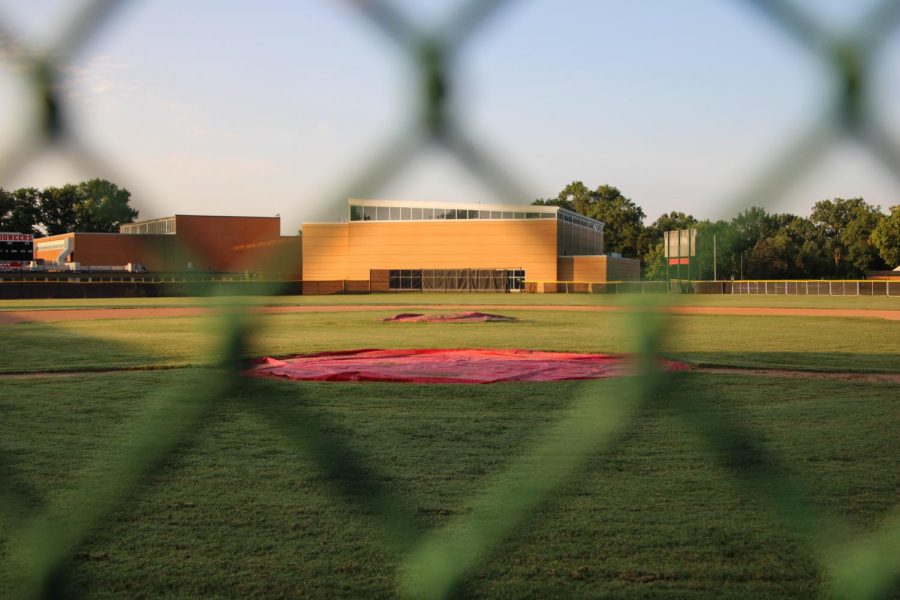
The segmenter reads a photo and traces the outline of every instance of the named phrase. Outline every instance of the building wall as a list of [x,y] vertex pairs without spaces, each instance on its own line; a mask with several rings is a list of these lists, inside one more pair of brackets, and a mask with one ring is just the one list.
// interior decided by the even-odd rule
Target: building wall
[[640,261],[637,259],[606,257],[601,257],[605,263],[605,279],[600,281],[640,281]]
[[369,279],[369,271],[375,269],[420,269],[481,268],[525,269],[527,277],[553,277],[556,270],[556,220],[511,220],[510,221],[438,222],[405,223],[391,222],[350,223],[348,246],[348,280]]
[[584,256],[558,257],[558,281],[583,282],[590,283],[612,281],[640,281],[640,260],[633,259],[609,257],[610,256]]
[[[237,271],[242,270],[236,248],[280,239],[280,217],[205,216],[191,215],[176,215],[176,235],[183,251],[195,270],[224,271]],[[178,270],[185,268],[182,264]]]
[[506,268],[526,270],[526,278],[554,280],[556,276],[557,224],[554,219],[502,221],[370,222],[353,222],[345,224],[305,224],[303,231],[303,279],[309,281],[346,280],[369,280],[371,270],[398,269]]
[[233,247],[234,257],[232,268],[236,271],[246,271],[289,275],[290,279],[302,279],[302,252],[300,236],[281,236],[277,239],[240,245]]
[[289,274],[292,278],[299,278],[302,268],[300,236],[280,236],[280,217],[248,217],[182,216],[178,215],[176,234],[69,233],[35,240],[35,257],[54,262],[60,253],[60,247],[41,250],[41,245],[73,239],[74,251],[68,262],[78,262],[86,266],[122,266],[128,263],[142,263],[149,271],[185,271],[190,263],[192,271],[246,271]]
[[341,224],[330,223],[326,224],[304,224],[301,239],[303,261],[302,270],[302,277],[304,281],[331,281],[347,279],[349,227],[347,223]]
[[43,238],[35,240],[35,257],[54,262],[60,253],[60,248],[41,249],[53,241],[61,241],[69,238],[73,238],[73,251],[67,261],[93,266],[123,266],[129,263],[141,263],[149,270],[156,271],[172,270],[172,265],[180,262],[175,238],[170,235],[123,235],[115,233],[80,233],[76,232]]
[[34,239],[34,260],[43,260],[47,262],[55,262],[63,250],[63,245],[67,239],[74,238],[74,233],[66,233],[57,235]]

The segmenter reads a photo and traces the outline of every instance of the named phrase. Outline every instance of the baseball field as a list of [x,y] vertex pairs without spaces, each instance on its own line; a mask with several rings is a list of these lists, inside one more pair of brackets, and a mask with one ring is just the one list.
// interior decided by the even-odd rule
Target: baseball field
[[[666,306],[656,300],[584,295],[397,294],[329,297],[19,301],[0,303],[4,351],[0,382],[0,597],[62,593],[98,598],[230,596],[307,597],[479,596],[628,598],[886,596],[897,594],[900,548],[900,298],[685,296]],[[651,353],[690,364],[690,371],[597,381],[476,385],[418,385],[387,383],[309,383],[244,378],[235,372],[246,358],[362,348],[507,348],[628,354]],[[511,323],[383,323],[383,318],[415,309],[429,314],[482,309],[517,318]],[[640,335],[649,321],[659,326],[650,341]]]

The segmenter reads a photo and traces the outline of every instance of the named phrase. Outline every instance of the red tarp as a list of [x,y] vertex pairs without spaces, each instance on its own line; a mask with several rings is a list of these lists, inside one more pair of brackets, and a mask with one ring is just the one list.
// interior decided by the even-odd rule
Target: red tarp
[[[522,381],[550,381],[596,379],[628,375],[635,371],[634,358],[623,355],[612,355],[492,349],[414,349],[410,350],[360,350],[299,355],[279,359],[267,357],[258,360],[247,373],[252,376],[270,376],[309,381],[372,381],[418,383],[466,383],[477,384]],[[686,364],[659,358],[661,368],[672,371],[689,369]]]
[[447,322],[474,322],[503,321],[516,321],[516,318],[493,314],[477,312],[466,312],[443,315],[432,315],[417,313],[401,313],[383,320],[386,322],[436,322],[440,323]]

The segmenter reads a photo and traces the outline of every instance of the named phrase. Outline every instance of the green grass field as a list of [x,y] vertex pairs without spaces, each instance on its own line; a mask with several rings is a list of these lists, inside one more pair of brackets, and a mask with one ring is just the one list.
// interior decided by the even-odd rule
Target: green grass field
[[[349,305],[409,305],[426,306],[430,304],[493,305],[525,306],[530,305],[629,305],[639,298],[635,295],[573,294],[498,294],[476,293],[385,293],[378,294],[319,296],[248,296],[234,299],[249,305],[264,306],[293,305],[308,306]],[[710,306],[812,308],[844,308],[853,309],[900,310],[900,296],[860,296],[730,295],[700,294],[680,295],[647,295],[676,305],[693,306]],[[162,297],[156,298],[0,300],[0,310],[38,310],[67,308],[152,307],[179,306],[207,306],[216,299],[196,297]]]
[[[184,440],[69,555],[63,591],[85,597],[390,597],[396,595],[404,552],[377,526],[378,508],[353,500],[366,495],[365,477],[328,470],[302,440],[320,436],[337,441],[361,461],[378,487],[389,490],[417,533],[437,530],[479,511],[478,496],[582,398],[610,407],[634,391],[629,380],[476,386],[371,384],[316,384],[252,380],[218,398]],[[827,590],[818,534],[786,524],[757,479],[741,480],[756,467],[733,463],[714,451],[729,440],[724,432],[703,430],[704,418],[717,418],[748,430],[759,449],[840,534],[852,537],[875,531],[896,510],[900,485],[900,404],[894,384],[696,373],[679,374],[625,421],[610,447],[593,449],[533,515],[479,561],[459,591],[466,596],[537,597],[698,598],[821,597]],[[5,371],[137,369],[141,370],[0,379],[0,472],[5,494],[19,499],[0,512],[0,597],[10,597],[18,572],[8,540],[25,512],[47,510],[78,514],[79,488],[101,482],[117,440],[127,439],[135,421],[154,408],[171,389],[214,383],[220,377],[209,367],[222,340],[216,316],[2,325],[6,346],[16,353],[0,366]],[[384,324],[386,312],[260,315],[245,356],[368,347],[510,347],[607,352],[634,352],[635,315],[527,310],[527,302],[608,302],[603,296],[384,296],[258,299],[252,301],[394,304],[400,301],[517,303],[503,312],[521,319],[516,323],[460,324]],[[864,318],[671,316],[660,351],[691,363],[808,370],[900,373],[900,322]],[[754,300],[754,305],[864,308],[898,308],[896,299],[821,298],[695,297],[717,303]],[[138,301],[34,302],[28,307],[203,304],[195,298]]]

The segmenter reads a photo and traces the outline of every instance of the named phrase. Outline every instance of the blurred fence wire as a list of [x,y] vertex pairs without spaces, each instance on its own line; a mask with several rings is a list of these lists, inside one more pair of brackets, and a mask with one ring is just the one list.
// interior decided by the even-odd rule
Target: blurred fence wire
[[[810,540],[825,577],[826,593],[845,598],[879,598],[890,594],[900,571],[900,506],[876,530],[863,537],[850,538],[837,516],[823,513],[792,480],[754,432],[717,409],[712,400],[697,394],[676,396],[670,375],[660,372],[653,358],[665,333],[666,317],[652,305],[666,299],[631,297],[638,309],[633,319],[642,376],[629,378],[627,393],[599,400],[596,386],[585,384],[566,416],[549,427],[473,500],[476,508],[436,531],[419,532],[403,500],[381,484],[376,469],[337,435],[315,425],[316,415],[305,414],[303,421],[260,404],[251,404],[297,448],[321,467],[347,501],[365,507],[375,529],[406,556],[398,572],[398,592],[410,597],[445,597],[459,590],[466,578],[509,535],[535,517],[537,508],[598,448],[611,447],[641,407],[672,400],[682,409],[683,418],[709,443],[711,455],[728,468],[736,483],[769,502],[787,527]],[[68,504],[35,511],[16,493],[8,456],[0,456],[0,514],[13,525],[6,549],[18,575],[16,598],[48,596],[65,590],[72,553],[142,481],[154,474],[175,446],[194,435],[202,417],[215,418],[218,398],[237,397],[244,383],[240,375],[246,341],[255,334],[254,316],[234,300],[212,300],[227,309],[221,317],[218,363],[181,387],[163,390],[141,417],[125,427],[102,463],[90,469],[104,477],[83,480]],[[497,19],[515,0],[464,0],[440,28],[420,29],[402,12],[384,0],[352,0],[363,19],[398,47],[416,73],[419,112],[356,173],[342,196],[371,197],[401,172],[420,152],[433,146],[446,151],[502,199],[520,203],[534,196],[521,188],[515,173],[468,131],[454,101],[460,85],[455,67],[468,42],[488,20]],[[810,12],[786,0],[734,0],[758,10],[771,24],[820,60],[833,75],[833,89],[814,110],[821,116],[808,131],[787,142],[769,167],[735,191],[728,208],[762,205],[796,181],[837,141],[846,136],[857,140],[900,181],[900,143],[888,136],[870,102],[872,67],[900,24],[900,0],[877,2],[857,28],[835,37]],[[86,3],[47,50],[33,46],[0,20],[2,59],[26,80],[32,96],[29,130],[0,153],[0,181],[4,181],[51,148],[87,170],[111,170],[103,151],[90,148],[73,132],[60,88],[60,67],[75,56],[127,1],[96,0]]]

